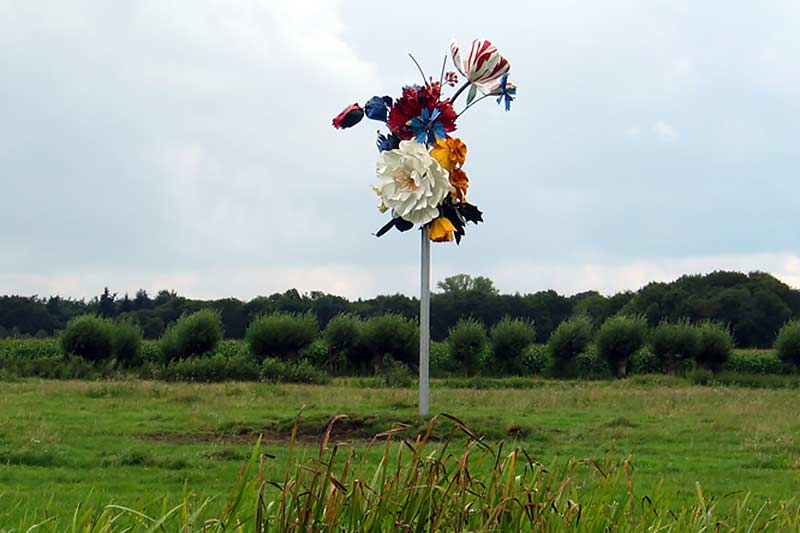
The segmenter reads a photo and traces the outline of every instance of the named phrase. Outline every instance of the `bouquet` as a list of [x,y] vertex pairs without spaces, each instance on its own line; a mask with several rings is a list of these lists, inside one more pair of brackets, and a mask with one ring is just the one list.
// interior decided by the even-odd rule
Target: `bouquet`
[[[469,181],[464,167],[468,148],[461,139],[452,135],[462,114],[486,97],[492,97],[508,111],[516,93],[516,87],[508,81],[510,65],[489,40],[474,40],[467,55],[463,59],[457,42],[453,39],[450,46],[452,60],[458,73],[446,70],[447,55],[443,62],[439,81],[427,76],[412,55],[411,57],[422,75],[422,83],[403,87],[401,96],[395,100],[389,96],[374,96],[363,105],[353,103],[332,120],[336,129],[349,128],[359,123],[364,117],[385,123],[388,132],[378,131],[377,142],[379,153],[377,164],[377,185],[372,186],[379,198],[381,212],[391,211],[392,219],[375,234],[380,237],[393,228],[403,232],[415,227],[427,228],[430,239],[435,242],[460,242],[467,222],[478,223],[483,221],[482,213],[476,205],[467,200]],[[457,100],[466,90],[467,94],[463,110],[456,112]],[[455,91],[450,98],[442,94],[446,86]],[[465,78],[459,87],[459,74]]]

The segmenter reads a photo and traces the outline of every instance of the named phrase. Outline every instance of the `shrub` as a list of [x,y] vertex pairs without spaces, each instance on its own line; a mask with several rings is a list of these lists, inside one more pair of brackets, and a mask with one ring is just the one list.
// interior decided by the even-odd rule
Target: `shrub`
[[664,372],[670,374],[675,374],[682,361],[696,357],[700,346],[700,330],[691,324],[685,318],[674,324],[662,322],[651,332],[650,344],[652,352],[658,359]]
[[800,365],[800,320],[794,320],[788,322],[782,326],[776,338],[774,345],[774,349],[779,359],[787,364]]
[[384,360],[380,375],[380,385],[387,387],[404,388],[410,387],[415,384],[416,377],[408,366],[396,360],[392,356],[387,356]]
[[265,357],[296,358],[299,352],[313,342],[319,334],[319,327],[316,317],[311,314],[296,314],[279,312],[266,315],[260,315],[251,322],[246,331],[246,340],[251,352],[257,361],[261,362]]
[[208,357],[180,359],[171,362],[157,374],[158,378],[167,381],[196,382],[254,381],[258,381],[260,373],[258,366],[248,354],[240,354],[233,357],[227,357],[222,354],[214,354]]
[[527,374],[542,374],[550,365],[552,359],[551,359],[549,351],[546,345],[538,344],[530,344],[525,350],[523,354],[523,366]]
[[592,323],[589,317],[583,313],[562,322],[551,334],[547,346],[557,375],[568,376],[575,374],[575,360],[578,355],[585,352],[592,339]]
[[491,341],[492,355],[497,371],[507,374],[516,374],[523,373],[523,353],[533,341],[535,337],[535,330],[532,322],[505,317],[492,327],[490,334]]
[[602,358],[599,354],[596,345],[590,345],[587,350],[576,357],[576,369],[577,377],[588,379],[607,379],[613,377],[611,370],[607,361]]
[[204,354],[214,350],[223,337],[223,326],[219,312],[209,309],[204,309],[194,313],[182,316],[166,330],[159,343],[163,361],[168,362],[175,359],[183,359]]
[[[655,374],[661,372],[661,365],[659,360],[651,350],[646,346],[644,346],[631,356],[628,367],[628,374]],[[693,364],[693,360],[685,360],[678,368],[678,372],[684,372]]]
[[76,317],[69,321],[59,340],[64,354],[74,354],[90,361],[97,361],[109,357],[112,353],[112,324],[106,319],[87,314]]
[[783,362],[777,355],[776,351],[772,350],[737,350],[735,349],[731,355],[730,359],[725,363],[723,370],[739,373],[763,375],[772,374],[783,374],[791,372],[791,365]]
[[642,347],[646,340],[647,332],[647,324],[645,318],[641,316],[620,315],[609,318],[605,321],[597,333],[595,341],[598,355],[609,364],[610,369],[619,377],[626,376],[628,363],[632,355]]
[[706,321],[699,326],[700,342],[696,357],[697,362],[705,368],[715,372],[719,371],[720,369],[730,357],[733,351],[734,341],[729,328],[717,322],[710,321]]
[[460,366],[456,360],[452,357],[447,341],[442,342],[431,341],[430,348],[430,373],[431,377],[445,377],[460,370]]
[[324,331],[323,336],[330,352],[330,357],[334,360],[338,359],[346,361],[353,369],[358,369],[362,363],[363,350],[360,350],[363,322],[359,317],[348,314],[339,314],[329,321]]
[[260,377],[262,381],[277,383],[296,383],[323,384],[329,382],[329,377],[323,372],[314,367],[308,360],[304,359],[297,361],[285,361],[271,357],[266,357],[261,364],[261,368]]
[[379,373],[385,356],[390,354],[394,359],[409,365],[417,366],[419,354],[419,332],[416,322],[397,314],[386,314],[372,317],[365,321],[362,332],[362,348],[367,356],[363,359],[370,361],[375,374]]
[[121,365],[129,367],[141,363],[140,355],[142,340],[142,332],[140,327],[132,321],[119,321],[113,325],[112,332],[112,352]]
[[472,318],[459,320],[457,324],[450,329],[448,336],[447,343],[450,355],[460,366],[467,375],[474,375],[479,367],[482,355],[484,354],[487,346],[487,339],[485,326],[480,322]]

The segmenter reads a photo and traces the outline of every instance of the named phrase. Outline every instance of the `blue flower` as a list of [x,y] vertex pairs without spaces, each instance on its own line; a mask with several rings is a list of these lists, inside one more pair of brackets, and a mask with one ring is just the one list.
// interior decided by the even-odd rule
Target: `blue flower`
[[491,94],[494,95],[498,95],[497,102],[499,105],[504,98],[505,100],[505,110],[510,111],[511,102],[513,101],[516,94],[517,87],[512,83],[508,83],[508,72],[502,76],[500,83]]
[[432,112],[427,108],[424,108],[419,116],[412,118],[407,124],[411,129],[418,143],[431,145],[434,144],[438,138],[445,138],[446,134],[444,126],[439,119],[440,113],[439,109],[434,108]]
[[377,146],[380,152],[390,150],[397,149],[399,146],[400,138],[393,133],[386,135],[382,134],[378,131]]
[[386,122],[388,113],[392,105],[392,98],[389,96],[380,97],[378,96],[374,96],[365,104],[364,109],[366,116],[371,119]]

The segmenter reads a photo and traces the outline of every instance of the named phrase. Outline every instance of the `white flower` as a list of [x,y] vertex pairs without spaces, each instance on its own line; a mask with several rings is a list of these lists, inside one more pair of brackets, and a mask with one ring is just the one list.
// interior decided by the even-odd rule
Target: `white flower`
[[468,55],[462,60],[458,42],[452,38],[450,47],[453,61],[457,69],[484,94],[491,94],[493,88],[499,85],[499,81],[510,69],[510,65],[506,59],[500,55],[496,48],[490,41],[477,39],[473,41]]
[[447,172],[428,152],[425,146],[413,140],[399,142],[399,148],[381,152],[378,158],[377,167],[378,184],[376,191],[385,206],[392,209],[393,215],[418,225],[426,224],[438,216],[438,206],[452,189]]

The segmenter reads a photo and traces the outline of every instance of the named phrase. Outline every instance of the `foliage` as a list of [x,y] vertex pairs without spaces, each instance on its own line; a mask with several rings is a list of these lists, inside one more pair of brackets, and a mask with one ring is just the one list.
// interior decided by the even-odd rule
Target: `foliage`
[[139,365],[141,362],[140,358],[142,342],[142,333],[141,329],[135,322],[128,320],[119,320],[113,325],[112,332],[112,352],[121,365],[129,367]]
[[662,370],[666,373],[675,374],[682,361],[696,357],[700,349],[701,341],[701,334],[699,329],[695,327],[686,319],[682,319],[674,323],[662,322],[651,331],[650,338],[650,345],[652,353],[657,357],[661,364]]
[[378,385],[383,387],[406,388],[416,385],[416,377],[408,366],[388,355],[384,360],[379,376],[377,377]]
[[[800,290],[793,289],[766,273],[715,272],[707,275],[684,276],[670,283],[651,283],[635,293],[623,292],[609,297],[590,291],[567,297],[550,290],[527,294],[500,294],[490,279],[462,274],[440,281],[440,291],[431,295],[431,332],[433,340],[445,340],[450,329],[462,318],[473,317],[489,328],[505,316],[533,321],[536,325],[536,342],[545,343],[559,324],[572,315],[583,313],[589,316],[594,326],[598,327],[609,317],[619,314],[644,314],[653,327],[663,321],[674,323],[684,317],[696,324],[709,319],[729,324],[739,347],[771,347],[780,327],[791,318],[800,316]],[[115,319],[133,320],[140,326],[146,339],[156,339],[179,317],[207,307],[219,311],[226,335],[232,338],[243,338],[248,324],[257,316],[278,312],[316,315],[321,327],[338,314],[347,313],[367,318],[388,313],[397,314],[413,320],[418,317],[419,301],[400,294],[379,296],[353,301],[320,292],[301,293],[293,288],[280,293],[258,297],[246,302],[231,298],[203,301],[186,298],[165,289],[153,296],[142,290],[120,297],[110,290],[88,301],[51,297],[0,296],[0,325],[10,337],[22,338],[40,334],[57,335],[72,318],[84,314],[104,314]]]
[[632,355],[644,345],[647,335],[647,324],[644,316],[619,315],[606,320],[598,331],[595,339],[598,355],[609,364],[610,368],[618,377],[626,376],[628,363]]
[[695,357],[698,363],[708,369],[714,372],[718,371],[726,362],[730,357],[733,351],[734,345],[734,341],[729,328],[717,322],[709,321],[705,321],[699,326],[700,338],[700,342],[698,350]]
[[491,328],[490,333],[491,353],[497,371],[503,374],[520,374],[524,372],[523,363],[523,353],[535,339],[535,329],[532,322],[509,317],[505,317]]
[[97,361],[110,357],[112,353],[112,334],[113,326],[110,320],[87,314],[76,317],[69,322],[59,338],[60,344],[64,354],[74,354],[90,361]]
[[564,321],[556,328],[550,336],[547,346],[557,374],[563,376],[574,375],[575,358],[580,354],[585,352],[592,339],[593,327],[589,315],[581,314]]
[[419,352],[419,332],[417,323],[398,314],[386,314],[367,319],[363,325],[362,334],[362,347],[365,351],[375,373],[379,373],[385,355],[390,355],[395,359],[403,363],[416,366],[418,362]]
[[222,354],[215,354],[204,357],[193,357],[185,359],[173,360],[157,374],[157,378],[164,381],[198,382],[257,381],[260,375],[258,366],[249,355],[243,354],[227,357]]
[[223,328],[219,312],[209,309],[203,309],[193,313],[181,316],[165,333],[161,339],[160,345],[163,361],[168,362],[175,359],[185,359],[191,357],[199,356],[214,350],[223,337]]
[[328,382],[329,378],[325,373],[320,371],[306,359],[302,359],[295,361],[286,361],[276,358],[268,357],[263,360],[261,365],[260,378],[263,381],[275,383],[292,383],[323,384]]
[[551,359],[549,351],[546,345],[538,344],[530,344],[525,350],[523,354],[523,366],[526,375],[539,375],[546,371],[551,362]]
[[460,366],[467,375],[474,375],[479,368],[481,359],[487,348],[487,338],[485,326],[473,318],[460,320],[450,331],[448,336],[447,343],[450,355]]
[[796,365],[800,365],[800,320],[792,320],[782,326],[776,338],[774,345],[774,349],[781,361],[785,363]]
[[319,331],[317,319],[309,313],[303,314],[277,312],[267,315],[262,315],[254,319],[248,327],[245,336],[247,342],[253,355],[258,361],[262,361],[265,357],[276,357],[284,359],[291,359],[296,358],[299,352],[308,346],[317,338]]
[[362,345],[362,335],[363,321],[357,316],[350,314],[339,314],[331,319],[328,323],[324,331],[323,336],[333,358],[339,358],[345,360],[350,364],[351,368],[358,369],[362,363],[362,359],[365,355],[363,350],[359,349]]
[[723,370],[738,373],[767,375],[768,374],[783,374],[790,373],[792,369],[791,366],[785,363],[779,358],[774,350],[756,350],[752,349],[746,350],[734,349],[729,359],[723,367]]

